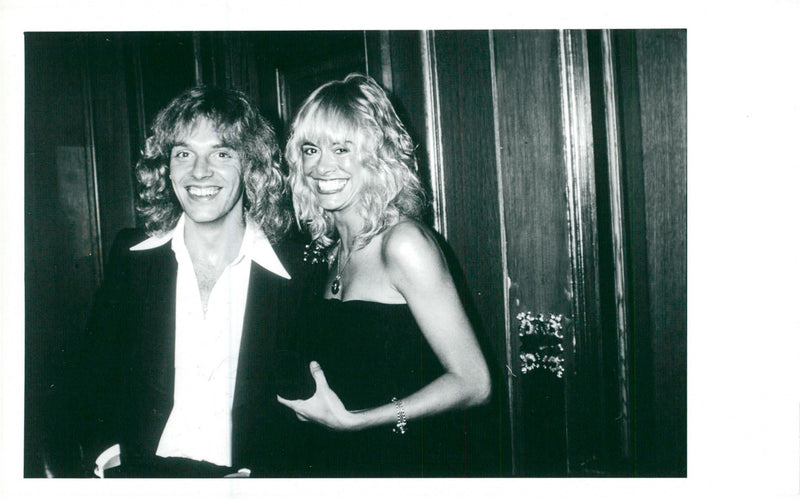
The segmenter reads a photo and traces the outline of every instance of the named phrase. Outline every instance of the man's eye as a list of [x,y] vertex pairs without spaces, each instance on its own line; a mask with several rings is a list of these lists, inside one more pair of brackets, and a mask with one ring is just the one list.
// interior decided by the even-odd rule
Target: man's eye
[[218,152],[218,157],[223,158],[230,158],[232,157],[231,154],[225,151],[222,151]]
[[186,151],[179,151],[175,153],[174,152],[174,157],[177,158],[183,159],[188,157],[189,155],[190,154]]

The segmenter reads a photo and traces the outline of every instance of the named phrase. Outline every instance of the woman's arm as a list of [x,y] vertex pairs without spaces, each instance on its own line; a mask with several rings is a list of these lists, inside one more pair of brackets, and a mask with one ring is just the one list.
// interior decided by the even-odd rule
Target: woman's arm
[[[446,371],[443,375],[416,392],[400,400],[408,420],[429,416],[451,410],[479,405],[487,401],[491,392],[488,368],[461,302],[441,251],[432,234],[415,222],[405,221],[394,226],[384,235],[381,256],[391,284],[405,299],[423,334]],[[346,410],[336,394],[327,385],[322,368],[313,362],[311,370],[318,387],[314,397],[305,401],[289,401],[279,398],[282,403],[295,410],[299,418],[314,421],[334,429],[355,430],[396,423],[398,410],[393,402],[372,409],[351,412]]]
[[418,223],[407,221],[398,224],[388,231],[383,242],[383,254],[386,267],[392,284],[405,298],[423,334],[446,371],[444,375],[403,400],[408,419],[439,413],[450,409],[470,407],[484,403],[488,400],[491,390],[490,375],[473,330],[462,304],[443,255],[433,235]]

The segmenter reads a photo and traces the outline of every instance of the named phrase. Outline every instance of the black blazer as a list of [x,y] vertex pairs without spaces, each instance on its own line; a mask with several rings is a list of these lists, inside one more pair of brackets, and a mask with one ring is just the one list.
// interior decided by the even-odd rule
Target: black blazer
[[[121,444],[123,464],[147,462],[153,458],[173,405],[174,377],[176,262],[169,243],[150,250],[132,252],[128,249],[146,237],[141,231],[125,230],[118,236],[112,249],[104,280],[96,297],[80,359],[82,396],[76,398],[85,456],[93,460],[102,450],[115,443]],[[302,476],[302,453],[294,436],[301,437],[303,429],[293,412],[276,401],[277,382],[287,374],[278,370],[280,351],[295,350],[296,331],[303,319],[304,305],[322,289],[324,266],[303,263],[303,241],[295,235],[272,247],[293,279],[286,280],[252,263],[239,357],[233,409],[233,468],[249,467],[256,476]]]

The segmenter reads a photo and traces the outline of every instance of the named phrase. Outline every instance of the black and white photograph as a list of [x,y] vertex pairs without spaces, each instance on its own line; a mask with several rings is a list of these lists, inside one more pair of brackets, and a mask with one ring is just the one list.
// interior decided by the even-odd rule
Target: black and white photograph
[[[9,497],[176,497],[298,497],[327,492],[358,497],[479,497],[512,494],[582,497],[672,497],[676,494],[789,497],[800,493],[800,399],[796,339],[799,320],[790,314],[797,293],[779,286],[798,278],[792,223],[771,217],[796,212],[797,159],[781,160],[786,148],[761,144],[764,138],[796,137],[797,123],[781,127],[772,117],[800,112],[797,95],[745,80],[753,67],[782,90],[798,85],[797,40],[775,28],[775,43],[724,40],[749,31],[678,16],[647,23],[619,23],[604,16],[593,22],[505,23],[387,23],[365,21],[309,27],[296,23],[150,23],[128,27],[27,21],[1,55],[15,69],[2,102],[14,153],[2,168],[15,171],[4,199],[3,262],[3,465]],[[764,115],[742,88],[785,102]],[[775,1],[770,8],[800,21],[800,5]],[[780,130],[771,135],[755,124],[767,121]]]

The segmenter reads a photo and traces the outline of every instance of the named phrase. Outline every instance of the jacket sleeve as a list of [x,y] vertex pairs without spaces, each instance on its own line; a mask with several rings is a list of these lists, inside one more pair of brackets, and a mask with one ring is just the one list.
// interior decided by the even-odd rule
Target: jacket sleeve
[[73,414],[81,451],[84,470],[87,474],[91,473],[94,461],[105,449],[119,442],[119,427],[122,393],[120,389],[126,368],[126,327],[131,317],[127,300],[126,285],[130,270],[129,249],[140,237],[136,231],[124,230],[117,236],[111,250],[102,283],[95,295],[89,319],[71,364],[74,372],[73,399]]

